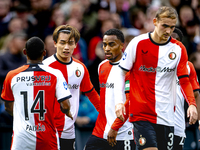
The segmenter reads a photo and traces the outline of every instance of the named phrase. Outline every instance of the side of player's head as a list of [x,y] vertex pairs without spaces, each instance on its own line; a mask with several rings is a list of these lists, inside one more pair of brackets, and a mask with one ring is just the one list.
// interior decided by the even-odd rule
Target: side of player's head
[[67,24],[68,25],[61,25],[56,28],[53,33],[53,39],[56,44],[60,33],[63,33],[71,35],[69,36],[69,40],[73,38],[74,38],[76,44],[77,44],[80,38],[80,32],[74,27]]
[[183,36],[183,34],[181,30],[177,28],[176,27],[171,35],[172,37],[181,42],[182,42]]
[[115,35],[117,38],[118,39],[123,43],[124,43],[125,39],[123,32],[121,30],[114,28],[108,30],[103,34],[106,35]]
[[43,53],[45,49],[44,42],[38,37],[33,37],[31,38],[27,41],[25,45],[26,55],[32,60],[36,60],[42,57]]

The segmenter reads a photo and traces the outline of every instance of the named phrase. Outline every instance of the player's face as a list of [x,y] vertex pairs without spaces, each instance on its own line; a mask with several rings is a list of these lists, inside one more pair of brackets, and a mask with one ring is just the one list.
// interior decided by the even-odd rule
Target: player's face
[[162,43],[168,42],[167,41],[173,32],[174,31],[177,19],[166,18],[162,18],[159,20],[155,19],[154,21],[155,21],[154,23],[155,27],[155,31],[157,35],[157,42]]
[[73,38],[69,40],[69,34],[64,33],[60,33],[58,37],[57,43],[54,43],[55,47],[57,48],[57,52],[56,55],[60,61],[65,62],[65,63],[69,62],[73,53],[75,48],[76,48],[75,39]]
[[120,60],[122,56],[123,43],[118,39],[117,40],[117,36],[113,35],[104,35],[103,40],[103,47],[105,54],[106,59],[107,59],[111,62],[116,62]]

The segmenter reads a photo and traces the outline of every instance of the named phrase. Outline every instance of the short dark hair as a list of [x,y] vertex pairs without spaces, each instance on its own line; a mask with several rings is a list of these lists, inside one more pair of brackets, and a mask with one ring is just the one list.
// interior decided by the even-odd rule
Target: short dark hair
[[183,35],[182,31],[178,28],[176,26],[173,32],[177,34],[179,37],[181,42],[182,42],[183,36]]
[[125,40],[123,32],[121,30],[114,28],[112,29],[110,29],[105,32],[104,35],[116,35],[117,36],[117,40],[118,38],[123,44]]
[[31,38],[26,42],[25,47],[27,55],[31,60],[36,60],[41,57],[44,50],[44,42],[38,37],[33,37]]

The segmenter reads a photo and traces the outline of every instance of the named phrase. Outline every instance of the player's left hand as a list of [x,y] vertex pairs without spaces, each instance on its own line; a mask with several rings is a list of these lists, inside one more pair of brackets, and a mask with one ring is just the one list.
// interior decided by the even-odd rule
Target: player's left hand
[[111,145],[113,147],[116,145],[117,141],[116,142],[117,131],[116,131],[111,128],[108,133],[107,138],[107,140],[110,146]]
[[189,124],[191,125],[196,123],[198,116],[197,110],[196,106],[192,105],[191,104],[188,108],[187,112],[187,116],[189,119]]

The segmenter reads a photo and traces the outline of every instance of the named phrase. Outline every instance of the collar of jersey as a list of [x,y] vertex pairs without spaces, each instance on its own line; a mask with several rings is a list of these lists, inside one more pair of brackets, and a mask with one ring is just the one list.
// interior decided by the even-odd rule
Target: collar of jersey
[[56,54],[54,54],[55,59],[60,63],[67,65],[71,64],[73,60],[71,56],[71,58],[70,62],[66,63],[63,62],[59,60],[56,56]]
[[160,46],[168,44],[171,40],[171,35],[169,38],[167,42],[161,44],[159,43],[154,42],[150,35],[152,32],[150,32],[148,33],[150,41],[156,45],[159,45]]

